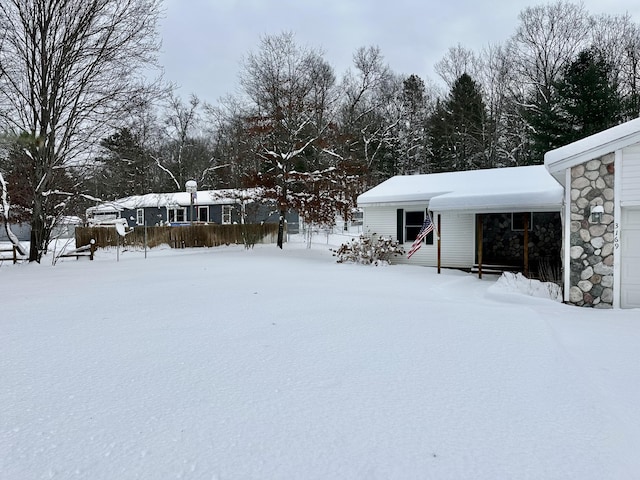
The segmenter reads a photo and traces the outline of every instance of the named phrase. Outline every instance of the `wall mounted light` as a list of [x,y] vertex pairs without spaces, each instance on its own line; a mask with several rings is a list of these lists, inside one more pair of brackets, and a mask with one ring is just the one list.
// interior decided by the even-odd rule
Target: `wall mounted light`
[[602,216],[604,212],[604,209],[602,205],[596,205],[591,208],[590,215],[590,222],[593,223],[599,224],[602,220]]

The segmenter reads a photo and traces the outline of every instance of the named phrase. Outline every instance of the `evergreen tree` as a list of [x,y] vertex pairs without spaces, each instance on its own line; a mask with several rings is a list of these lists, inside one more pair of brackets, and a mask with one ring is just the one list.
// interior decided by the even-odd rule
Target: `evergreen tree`
[[434,113],[430,119],[430,137],[432,146],[433,166],[433,171],[451,171],[476,169],[486,166],[484,129],[487,121],[485,106],[479,86],[466,72],[458,78],[454,83],[447,99],[437,105]]
[[121,128],[115,133],[101,141],[101,145],[105,150],[105,155],[99,159],[100,165],[94,179],[95,187],[95,196],[106,199],[112,199],[134,195],[146,194],[152,191],[150,177],[153,164],[141,145],[138,137],[129,128]]
[[545,152],[566,144],[567,129],[567,125],[561,110],[560,103],[557,92],[555,92],[549,94],[548,100],[541,100],[539,95],[525,108],[522,111],[522,116],[525,120],[529,128],[530,146],[530,164],[542,164]]
[[532,102],[536,107],[523,113],[531,128],[532,149],[534,157],[541,163],[546,152],[606,129],[619,123],[622,116],[622,104],[611,66],[602,55],[594,49],[589,49],[578,54],[577,58],[566,67],[561,78],[555,83],[545,102],[537,98]]
[[564,117],[566,133],[564,144],[583,138],[606,129],[619,123],[622,108],[617,86],[612,74],[612,67],[603,56],[593,49],[581,52],[578,56],[566,69],[562,78],[557,84],[558,95],[562,113]]
[[402,90],[400,94],[401,104],[401,119],[398,124],[397,145],[397,156],[395,174],[428,173],[429,169],[426,158],[426,150],[425,131],[427,111],[427,102],[425,85],[422,79],[416,75],[411,75],[403,81]]

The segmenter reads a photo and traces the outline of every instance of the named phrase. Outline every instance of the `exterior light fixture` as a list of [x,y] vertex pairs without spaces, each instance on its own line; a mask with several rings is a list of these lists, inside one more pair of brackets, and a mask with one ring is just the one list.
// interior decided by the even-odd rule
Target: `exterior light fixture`
[[590,222],[596,224],[597,224],[601,223],[603,214],[604,213],[604,209],[602,205],[596,205],[591,208],[590,217]]

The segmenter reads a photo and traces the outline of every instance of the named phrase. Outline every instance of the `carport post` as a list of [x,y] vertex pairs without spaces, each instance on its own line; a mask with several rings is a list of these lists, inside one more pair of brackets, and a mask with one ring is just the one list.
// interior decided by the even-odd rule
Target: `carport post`
[[529,240],[529,223],[530,213],[526,212],[523,213],[524,217],[523,221],[524,227],[523,251],[524,261],[524,275],[529,278],[529,252],[528,248]]
[[437,233],[436,231],[437,239],[437,273],[440,274],[441,272],[441,220],[441,216],[442,215],[438,214],[437,223]]
[[476,214],[477,222],[477,246],[478,268],[478,278],[481,279],[482,277],[482,265],[483,243],[483,214]]

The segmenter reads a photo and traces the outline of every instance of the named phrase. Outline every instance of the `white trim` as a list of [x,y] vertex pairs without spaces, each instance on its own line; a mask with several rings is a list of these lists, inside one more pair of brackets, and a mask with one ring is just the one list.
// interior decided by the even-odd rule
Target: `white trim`
[[[404,216],[403,223],[403,243],[406,244],[412,245],[415,240],[415,238],[411,240],[407,240],[407,213],[422,213],[422,220],[419,225],[413,224],[409,226],[412,228],[418,227],[419,231],[422,226],[428,213],[428,208],[423,208],[421,209],[412,209],[414,210],[403,209]],[[436,241],[435,224],[432,233],[431,239],[432,239],[431,243],[427,243],[428,234],[422,241],[423,246],[432,246],[437,245]],[[434,221],[431,219],[432,223]]]
[[571,225],[572,221],[571,216],[571,169],[567,168],[565,171],[565,185],[567,185],[564,190],[564,224],[563,255],[564,277],[564,301],[566,302],[570,301],[571,259],[570,251],[571,247]]
[[[221,208],[221,224],[227,225],[228,224],[232,224],[232,205],[222,205]],[[225,217],[228,217],[228,220],[225,221]],[[225,213],[225,210],[227,210],[227,213]]]
[[196,220],[199,222],[201,222],[200,217],[200,210],[202,209],[206,209],[206,218],[205,222],[209,222],[209,216],[210,214],[209,209],[209,205],[198,205],[196,209]]
[[144,225],[145,221],[145,213],[144,208],[137,208],[136,211],[136,225]]
[[640,119],[634,119],[559,148],[546,152],[544,156],[544,164],[550,173],[556,177],[562,178],[561,171],[607,154],[615,152],[640,141]]
[[[447,212],[465,214],[488,213],[523,213],[527,212],[536,213],[559,212],[563,209],[560,203],[535,203],[528,204],[522,203],[518,204],[514,203],[512,204],[501,204],[476,206],[471,208],[467,207],[453,208],[439,208],[437,212]],[[416,206],[417,201],[410,202],[379,202],[362,204],[361,207],[383,207],[404,208]],[[419,200],[419,202],[425,202],[429,204],[436,196],[426,200]]]
[[621,251],[620,238],[620,230],[622,217],[620,197],[622,194],[622,178],[624,165],[623,156],[623,149],[615,150],[614,167],[614,226],[613,273],[614,277],[613,282],[613,308],[620,308],[621,296],[621,260],[620,255]]
[[[187,218],[187,207],[179,207],[174,206],[170,207],[168,205],[167,210],[167,222],[170,223],[186,223],[188,222]],[[178,220],[177,219],[177,212],[182,210],[184,219],[182,221]],[[172,220],[171,221],[170,214],[171,211],[175,212],[174,213],[174,219]]]

